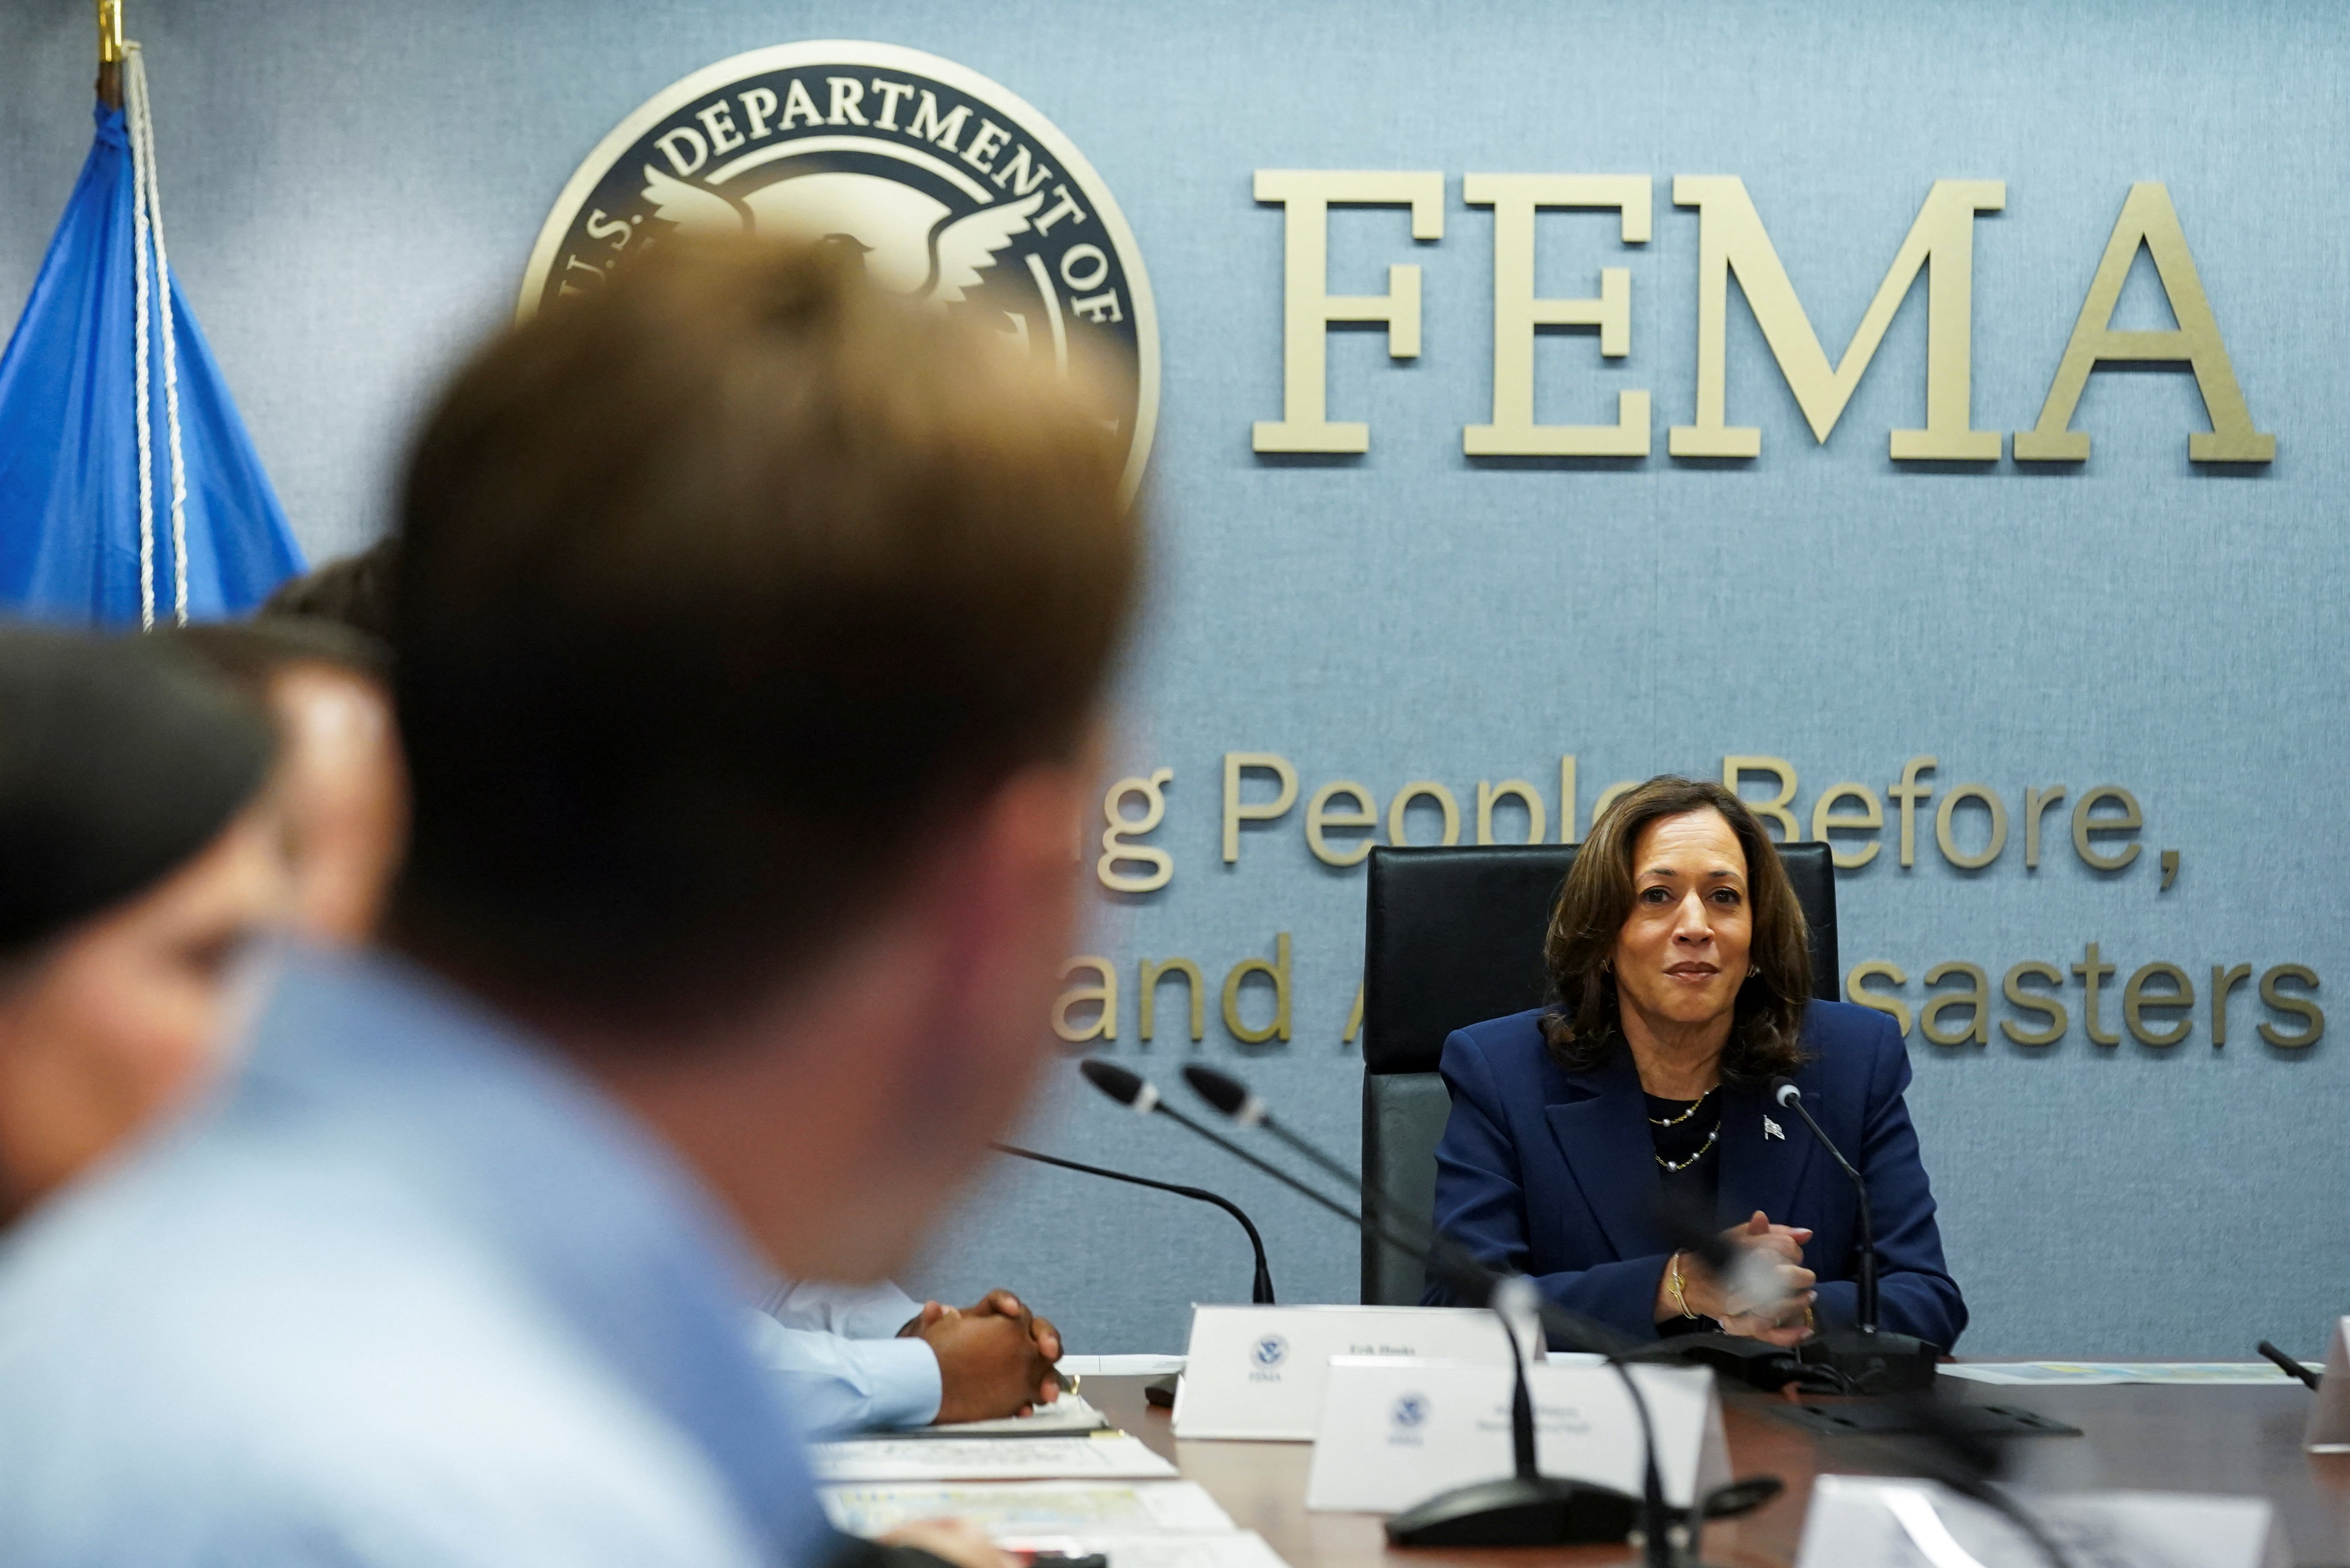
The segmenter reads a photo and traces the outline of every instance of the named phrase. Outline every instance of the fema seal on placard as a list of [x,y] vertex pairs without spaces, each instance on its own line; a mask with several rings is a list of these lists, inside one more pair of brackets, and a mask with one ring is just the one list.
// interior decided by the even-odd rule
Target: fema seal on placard
[[610,133],[574,174],[542,228],[526,272],[518,311],[525,318],[546,301],[600,286],[615,265],[677,233],[794,234],[854,248],[875,284],[941,310],[972,314],[1004,337],[1007,348],[1066,372],[1072,344],[1106,348],[1120,379],[1119,433],[1128,440],[1125,486],[1130,495],[1146,463],[1157,412],[1158,345],[1151,294],[1131,232],[1099,175],[1059,130],[1029,105],[990,79],[940,57],[891,45],[831,40],[757,49],[710,66],[655,95]]

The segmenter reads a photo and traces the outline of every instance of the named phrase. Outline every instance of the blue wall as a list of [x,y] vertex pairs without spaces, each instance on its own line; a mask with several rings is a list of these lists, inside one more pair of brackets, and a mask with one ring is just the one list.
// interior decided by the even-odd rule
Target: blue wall
[[[131,30],[149,44],[172,254],[307,548],[324,556],[371,535],[405,422],[455,347],[504,313],[553,194],[606,130],[667,82],[736,50],[797,38],[858,36],[928,48],[992,76],[1041,108],[1088,154],[1125,206],[1155,283],[1167,370],[1153,481],[1162,528],[1157,599],[1133,668],[1121,774],[1170,765],[1170,888],[1103,911],[1094,947],[1123,966],[1120,1057],[1167,1075],[1191,1048],[1167,1028],[1145,1058],[1135,1039],[1134,958],[1191,955],[1215,980],[1285,929],[1295,943],[1295,1038],[1244,1057],[1252,1079],[1332,1143],[1354,1141],[1360,1063],[1340,1036],[1359,967],[1361,877],[1310,857],[1298,809],[1219,860],[1219,760],[1227,750],[1278,751],[1315,784],[1440,779],[1471,805],[1477,782],[1522,775],[1555,791],[1560,754],[1578,756],[1583,817],[1605,784],[1770,752],[1801,771],[1800,808],[1845,778],[1885,788],[1913,753],[1938,755],[1937,784],[1985,781],[2018,813],[2025,785],[2124,784],[2145,804],[2147,855],[2124,874],[2090,873],[2056,829],[2038,871],[2022,868],[2020,821],[2000,862],[1961,874],[1929,846],[1907,872],[1887,853],[1843,882],[1845,958],[1901,964],[1913,1009],[1934,962],[2074,964],[2092,940],[2119,966],[2301,963],[2350,986],[2341,811],[2345,389],[2344,18],[2324,5],[1764,4],[1424,6],[613,4],[351,6],[134,1]],[[2228,1048],[2212,1050],[2205,1013],[2181,1047],[2090,1046],[2072,984],[2073,1032],[2052,1049],[1912,1046],[1915,1109],[1981,1353],[2241,1355],[2262,1334],[2310,1347],[2350,1296],[2342,1041],[2282,1052],[2251,1033],[2270,1013],[2241,996]],[[2195,472],[2184,449],[2203,413],[2183,374],[2101,373],[2074,421],[2096,440],[2085,469],[1921,471],[1889,462],[1885,431],[1922,422],[1924,290],[1908,302],[1829,442],[1815,446],[1742,304],[1731,306],[1730,417],[1764,431],[1755,463],[1676,464],[1660,427],[1689,421],[1694,392],[1697,220],[1669,205],[1674,173],[1742,175],[1831,354],[1843,346],[1934,178],[2004,179],[2008,207],[1977,225],[1973,408],[1983,429],[2031,425],[2130,182],[2167,182],[2273,465],[2248,473]],[[1490,399],[1492,218],[1460,201],[1469,171],[1635,172],[1656,177],[1655,240],[1627,252],[1597,213],[1542,219],[1542,291],[1589,294],[1598,265],[1633,269],[1633,353],[1603,367],[1587,335],[1543,340],[1541,418],[1600,421],[1626,385],[1654,392],[1658,456],[1614,467],[1471,464],[1460,443]],[[998,1281],[1024,1286],[1091,1350],[1177,1346],[1191,1298],[1231,1299],[1247,1275],[1227,1221],[1049,1173],[1003,1172],[976,1195],[922,1282],[961,1297]],[[1333,286],[1371,293],[1392,260],[1425,268],[1426,351],[1404,368],[1367,332],[1332,336],[1332,415],[1371,421],[1367,458],[1277,466],[1250,454],[1249,423],[1280,414],[1281,214],[1250,200],[1258,167],[1436,169],[1449,177],[1445,239],[1415,247],[1393,209],[1333,220]],[[0,31],[0,314],[14,318],[88,140],[85,9],[11,0]],[[1350,1298],[1355,1245],[1285,1195],[1064,1093],[1026,1135],[1045,1147],[1213,1182],[1259,1213],[1286,1300]],[[2167,324],[2143,260],[2121,324]],[[1211,1005],[1207,1059],[1243,1059]],[[2158,892],[2159,849],[2181,852],[2178,886]]]

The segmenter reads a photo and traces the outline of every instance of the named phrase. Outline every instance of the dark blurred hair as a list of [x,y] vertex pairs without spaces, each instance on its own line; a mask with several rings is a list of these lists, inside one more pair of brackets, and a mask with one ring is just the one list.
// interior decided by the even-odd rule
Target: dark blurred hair
[[385,535],[365,550],[336,559],[281,584],[261,607],[259,618],[296,618],[337,624],[387,646],[391,639],[400,546],[397,534]]
[[265,613],[253,621],[196,623],[161,628],[151,636],[205,666],[254,700],[266,703],[271,681],[282,670],[303,665],[325,665],[382,684],[389,677],[389,657],[382,644],[337,621]]
[[1654,821],[1710,808],[1722,815],[1739,840],[1747,863],[1747,893],[1752,921],[1749,974],[1734,1000],[1734,1020],[1721,1064],[1721,1078],[1736,1086],[1753,1087],[1795,1069],[1804,1059],[1799,1031],[1813,983],[1804,915],[1771,838],[1749,807],[1731,790],[1709,781],[1661,774],[1626,793],[1595,823],[1573,864],[1554,911],[1545,943],[1545,959],[1555,1002],[1544,1023],[1552,1056],[1569,1072],[1590,1073],[1605,1065],[1620,1044],[1621,1025],[1616,981],[1606,964],[1635,906],[1638,874],[1634,857],[1641,833]]
[[197,857],[265,790],[276,747],[262,709],[159,637],[108,638],[26,626],[0,625],[0,962],[12,964],[78,922],[144,893]]
[[1119,494],[1124,442],[1075,388],[1015,358],[998,336],[870,287],[853,255],[761,242],[669,240],[593,295],[555,305],[486,347],[450,386],[422,432],[405,483],[393,687],[414,787],[414,833],[391,923],[401,945],[508,1000],[586,1018],[655,1019],[679,1029],[782,982],[879,904],[928,846],[1019,767],[1071,754],[1085,734],[1128,615],[1139,570],[1140,525]]

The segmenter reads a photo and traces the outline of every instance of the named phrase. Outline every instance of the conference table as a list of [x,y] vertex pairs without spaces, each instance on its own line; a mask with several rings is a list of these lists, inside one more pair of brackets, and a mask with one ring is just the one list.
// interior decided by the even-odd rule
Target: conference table
[[[2350,1456],[2308,1456],[2300,1446],[2312,1397],[2298,1386],[2125,1386],[2058,1387],[1988,1385],[1943,1377],[1938,1397],[2029,1409],[2081,1428],[2083,1436],[2023,1438],[2033,1470],[2053,1484],[2264,1496],[2274,1504],[2296,1563],[2350,1563]],[[1140,1438],[1211,1493],[1240,1527],[1258,1531],[1292,1568],[1503,1568],[1511,1563],[1610,1563],[1629,1559],[1625,1546],[1549,1549],[1399,1550],[1388,1547],[1377,1515],[1306,1511],[1304,1500],[1311,1447],[1305,1443],[1177,1440],[1167,1410],[1147,1405],[1141,1378],[1095,1376],[1085,1378],[1082,1391],[1112,1422]],[[1795,1558],[1813,1482],[1822,1473],[1903,1474],[1898,1452],[1876,1439],[1814,1435],[1772,1413],[1776,1396],[1724,1390],[1725,1424],[1734,1475],[1775,1474],[1787,1483],[1783,1495],[1744,1519],[1711,1524],[1704,1534],[1704,1558],[1725,1568],[1790,1564]]]

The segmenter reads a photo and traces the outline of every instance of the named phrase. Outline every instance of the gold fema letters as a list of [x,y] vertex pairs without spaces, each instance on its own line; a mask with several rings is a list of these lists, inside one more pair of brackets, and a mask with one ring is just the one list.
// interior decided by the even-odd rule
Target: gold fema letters
[[[1693,422],[1670,428],[1668,449],[1672,457],[1743,460],[1760,456],[1761,429],[1727,422],[1728,285],[1734,276],[1816,441],[1826,442],[1921,270],[1929,274],[1926,413],[1923,428],[1891,431],[1888,453],[1896,462],[1998,462],[2003,432],[1972,427],[1970,408],[1974,219],[2005,208],[2004,181],[1936,180],[1845,352],[1831,363],[1741,178],[1734,176],[1675,176],[1672,198],[1699,216],[1698,375]],[[2192,462],[2269,463],[2275,436],[2256,430],[2167,187],[2144,182],[2130,188],[2033,428],[2015,433],[2012,456],[2019,462],[2085,462],[2092,441],[2070,423],[2092,372],[2106,364],[2155,361],[2191,370],[2213,429],[2189,436]],[[1534,294],[1535,213],[1547,208],[1616,211],[1621,244],[1644,245],[1651,237],[1653,182],[1646,175],[1469,174],[1462,178],[1465,204],[1492,209],[1494,234],[1492,400],[1491,421],[1462,429],[1468,456],[1645,458],[1651,452],[1650,393],[1621,389],[1614,424],[1540,424],[1534,414],[1534,337],[1544,326],[1596,327],[1603,358],[1630,354],[1630,271],[1604,267],[1598,295],[1573,299]],[[1421,277],[1417,265],[1390,265],[1387,294],[1345,297],[1328,293],[1327,212],[1334,205],[1408,206],[1415,242],[1442,240],[1445,177],[1440,171],[1258,170],[1254,199],[1284,209],[1284,417],[1253,425],[1253,450],[1262,453],[1364,453],[1369,449],[1368,424],[1327,417],[1326,332],[1333,322],[1384,324],[1391,358],[1416,358],[1421,339]],[[2117,331],[2110,323],[2139,249],[2147,250],[2178,327],[2161,331]]]

